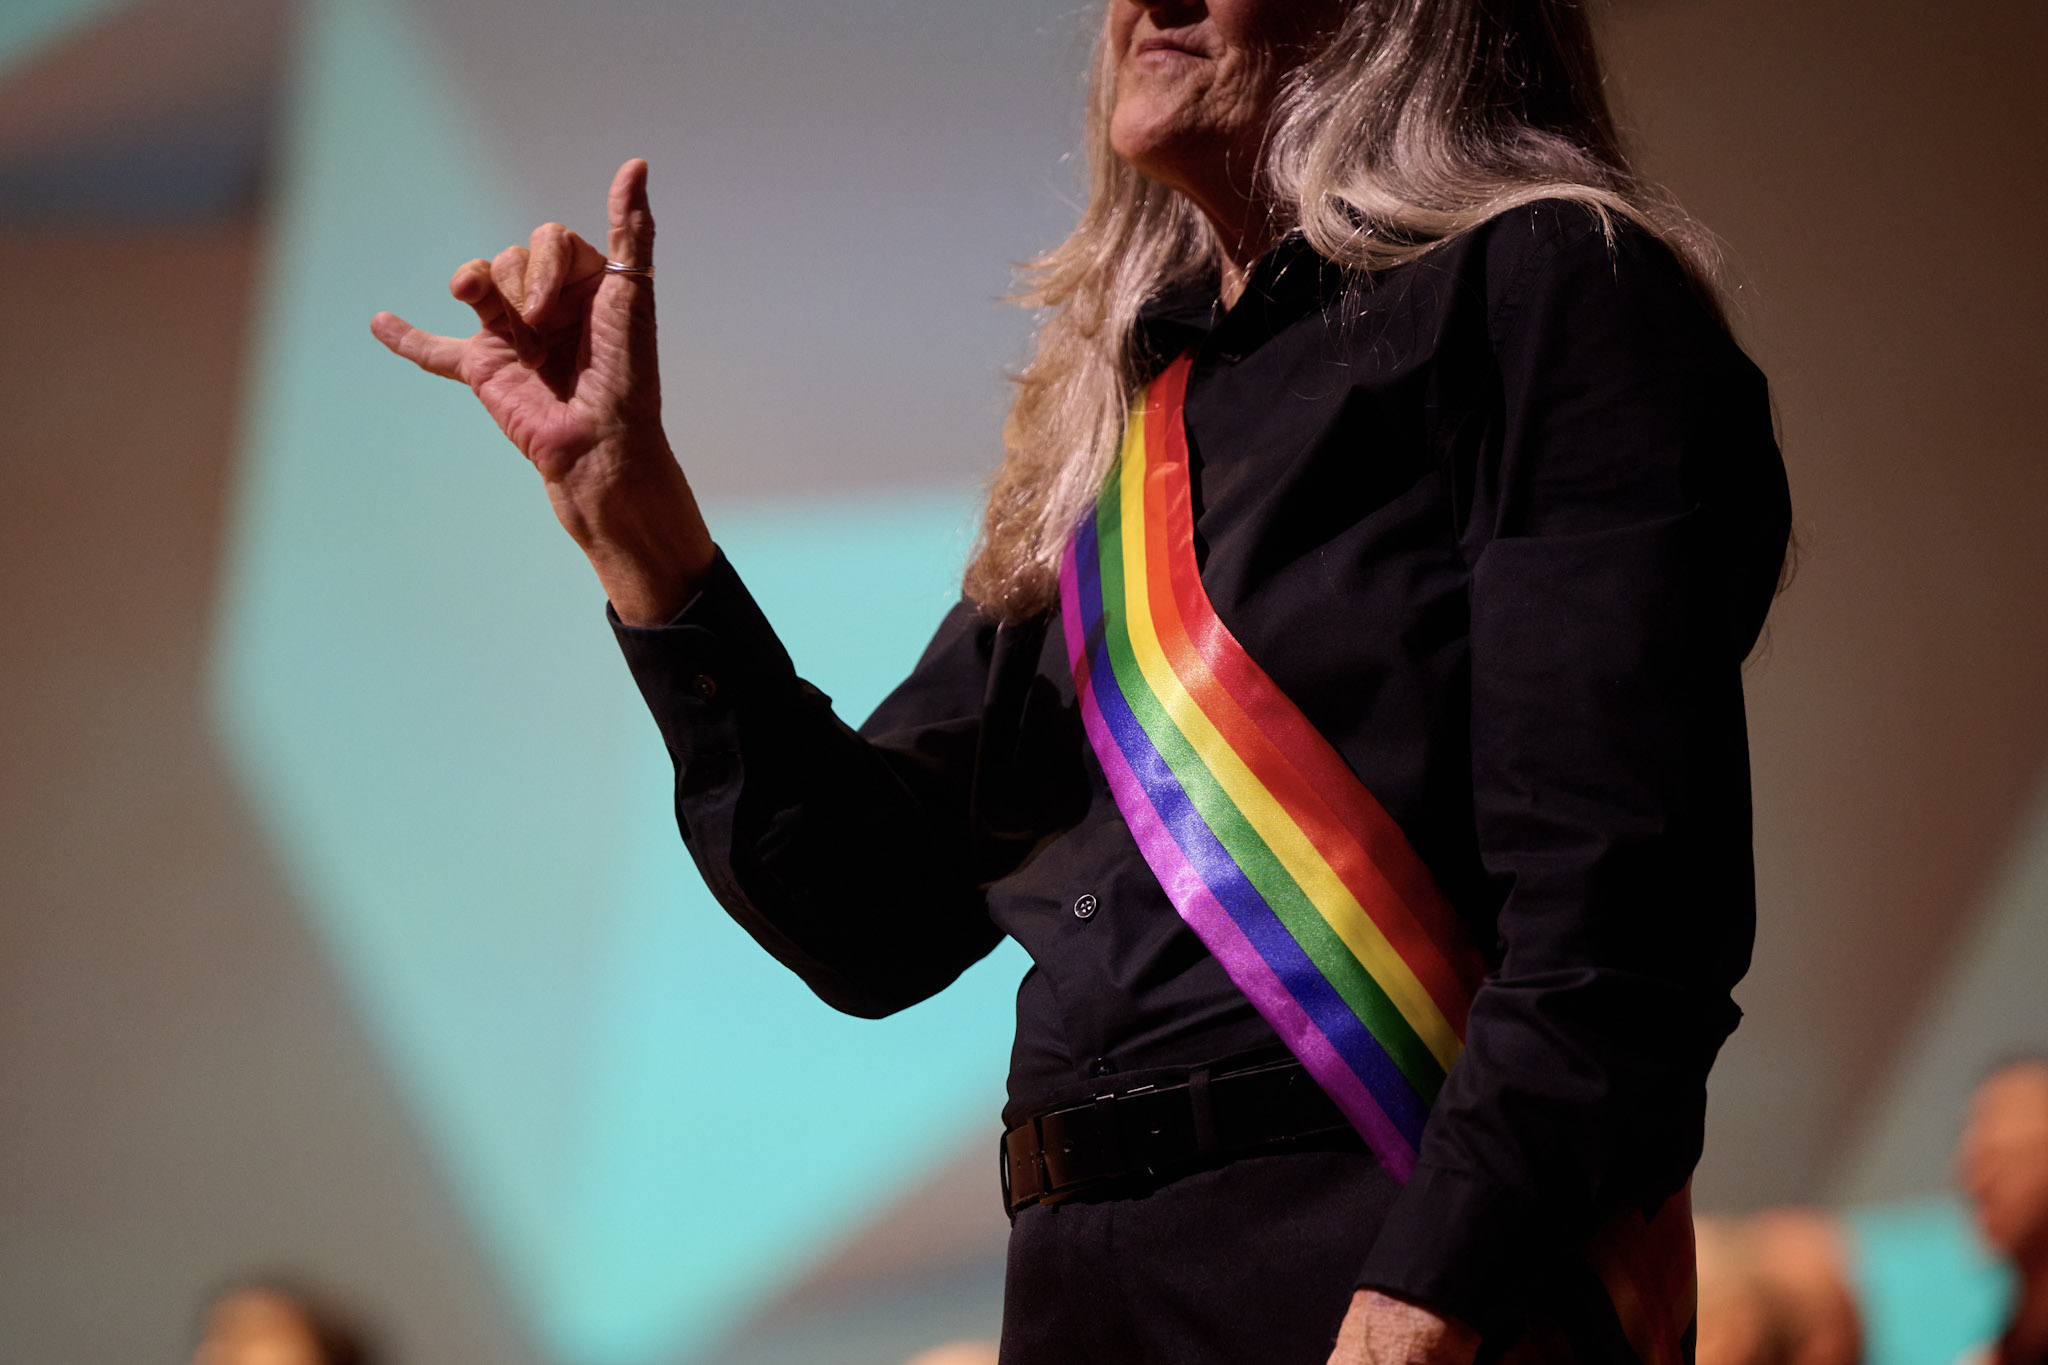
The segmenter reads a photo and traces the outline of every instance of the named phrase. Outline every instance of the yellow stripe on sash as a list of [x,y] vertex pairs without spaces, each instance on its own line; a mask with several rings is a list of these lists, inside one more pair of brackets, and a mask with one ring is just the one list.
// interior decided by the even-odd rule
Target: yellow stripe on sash
[[1120,460],[1123,567],[1129,639],[1140,670],[1167,713],[1235,805],[1325,920],[1390,1000],[1447,1073],[1461,1050],[1459,1038],[1428,992],[1320,851],[1221,735],[1161,651],[1149,595],[1144,491],[1148,472],[1144,404],[1134,405]]

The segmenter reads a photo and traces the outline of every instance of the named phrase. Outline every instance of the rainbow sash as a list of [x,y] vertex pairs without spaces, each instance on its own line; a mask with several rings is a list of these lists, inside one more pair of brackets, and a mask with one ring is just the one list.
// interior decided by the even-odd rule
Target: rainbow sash
[[[1117,469],[1066,548],[1061,577],[1062,619],[1084,725],[1126,824],[1177,911],[1400,1181],[1413,1171],[1429,1109],[1463,1045],[1464,1023],[1486,967],[1405,835],[1329,743],[1222,625],[1202,585],[1196,557],[1183,406],[1190,361],[1184,355],[1153,381],[1132,408]],[[1649,1222],[1632,1210],[1604,1226],[1587,1251],[1644,1365],[1675,1365],[1690,1314],[1691,1228],[1685,1200],[1674,1198]],[[1674,1238],[1683,1224],[1683,1291]]]

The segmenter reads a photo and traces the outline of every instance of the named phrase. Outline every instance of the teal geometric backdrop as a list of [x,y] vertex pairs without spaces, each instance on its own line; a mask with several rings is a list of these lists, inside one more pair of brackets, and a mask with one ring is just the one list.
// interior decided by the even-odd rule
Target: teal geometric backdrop
[[[397,0],[324,0],[306,7],[273,200],[271,251],[217,657],[217,720],[257,811],[469,1220],[544,1349],[567,1365],[650,1365],[701,1344],[931,1163],[995,1121],[1021,954],[1006,947],[940,998],[879,1024],[833,1014],[732,925],[701,886],[673,829],[666,758],[607,631],[595,580],[551,517],[535,477],[461,388],[417,373],[370,340],[366,319],[389,306],[436,330],[469,330],[441,287],[451,266],[526,233],[449,79]],[[918,492],[728,498],[709,508],[719,539],[781,630],[800,668],[857,720],[898,680],[953,597],[975,510],[971,477]],[[612,162],[592,170],[594,208]],[[664,280],[688,263],[663,252]]]
[[107,11],[115,9],[125,0],[9,0],[5,6],[0,6],[0,69],[27,61],[39,51]]
[[[949,600],[1028,318],[997,303],[1010,262],[1057,239],[1073,214],[1076,87],[1093,6],[1083,0],[784,0],[302,0],[264,224],[270,247],[214,652],[216,724],[271,846],[457,1205],[534,1343],[563,1365],[652,1365],[688,1359],[961,1143],[988,1150],[1020,957],[1004,948],[939,999],[880,1024],[832,1015],[709,903],[673,834],[661,749],[602,623],[600,595],[527,470],[460,388],[417,375],[367,336],[368,316],[389,307],[443,332],[471,326],[443,291],[450,268],[555,216],[591,233],[612,168],[630,154],[653,160],[671,429],[722,541],[811,677],[857,719],[900,674]],[[2034,763],[2041,675],[2026,638],[1969,633],[2001,575],[2015,592],[2042,581],[2024,480],[1993,471],[2039,470],[1990,340],[1930,370],[1912,337],[1958,316],[1948,302],[1897,313],[1885,381],[1890,445],[1838,420],[1864,390],[1788,366],[1788,412],[1810,414],[1793,452],[1823,545],[1786,602],[1777,654],[1751,670],[1764,864],[1779,880],[1744,1001],[1752,1015],[1715,1075],[1724,1189],[1821,1192],[1863,1202],[1937,1186],[1966,1089],[1991,1055],[2048,1040],[2048,787],[2017,839],[1905,1050],[1843,1116],[1846,1043],[1899,1009],[1892,993],[1837,971],[1829,925],[1863,924],[1884,872],[1936,868],[1956,830],[2005,820],[2003,800],[1960,801],[1973,724]],[[1840,158],[1808,95],[1774,104],[1770,79],[1742,84],[1741,106],[1774,128],[1795,108],[1807,133],[1729,175],[1695,161],[1705,209],[1749,180],[1826,221],[1884,222],[1824,169]],[[1901,6],[1878,7],[1907,61],[1858,67],[1837,116],[1867,133],[1869,111],[1907,109],[1885,73],[1972,70],[2017,115],[2034,107],[2023,61],[1924,60],[1938,34]],[[1831,319],[1864,297],[1835,242],[1817,257],[1754,217],[1744,233],[1779,281],[1757,319],[1781,330],[1818,299]],[[0,0],[0,69],[19,70],[133,0]],[[1897,854],[1871,832],[1914,805],[1843,800],[1873,752],[1918,761],[1926,814]],[[1947,257],[1925,299],[2014,299],[1996,251]],[[1824,1112],[1864,1137],[1820,1165],[1744,1135],[1815,1135]],[[1631,6],[1649,26],[1723,23],[1730,6]],[[2002,125],[1959,98],[1914,114],[1927,130]],[[1916,565],[1917,609],[1862,580],[1891,562]],[[1970,192],[2002,239],[2025,240],[2016,201]],[[1786,54],[1837,41],[1796,7],[1750,7],[1813,30]],[[1942,422],[1940,472],[1927,471],[1912,413]],[[1924,975],[1935,939],[1868,959]],[[1996,6],[1961,33],[2000,58]],[[175,163],[141,166],[150,194],[178,189]],[[1945,923],[1971,925],[1969,896],[1936,900]],[[1720,121],[1711,62],[1695,118]],[[20,1244],[37,1266],[66,1264],[55,1247]],[[1741,28],[1740,61],[1773,47]],[[96,1275],[79,1275],[78,1302],[98,1305]],[[1710,145],[1741,147],[1739,119]]]

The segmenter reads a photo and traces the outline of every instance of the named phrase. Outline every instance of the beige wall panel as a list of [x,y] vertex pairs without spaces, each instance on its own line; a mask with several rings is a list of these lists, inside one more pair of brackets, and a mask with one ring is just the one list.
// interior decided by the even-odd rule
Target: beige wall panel
[[205,660],[223,496],[230,471],[257,233],[240,224],[174,235],[0,237],[0,735],[0,1253],[0,1360],[62,1365],[180,1360],[205,1293],[227,1277],[288,1270],[367,1308],[404,1361],[532,1361],[252,825],[211,743],[204,701]]
[[1712,1124],[1699,1192],[1710,1202],[1741,1204],[1817,1195],[1920,1011],[1928,989],[1984,901],[2048,748],[2048,461],[2038,412],[2048,282],[2038,236],[2048,213],[2048,114],[2038,75],[2048,54],[2048,8],[2022,0],[1957,7],[1884,0],[1853,4],[1668,0],[1619,8],[1609,28],[1622,103],[1658,173],[1729,243],[1744,338],[1773,379],[1806,559],[1750,677],[1762,908],[1755,969],[1738,996],[1750,1015],[1714,1075]]

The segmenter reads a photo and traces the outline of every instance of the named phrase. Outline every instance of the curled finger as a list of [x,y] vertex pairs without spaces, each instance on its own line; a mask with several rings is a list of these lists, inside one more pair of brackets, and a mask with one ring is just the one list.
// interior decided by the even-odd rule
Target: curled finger
[[492,282],[508,305],[524,319],[530,314],[526,304],[529,254],[525,247],[514,245],[503,250],[491,262]]
[[561,298],[581,285],[602,275],[604,257],[596,248],[560,223],[548,223],[535,230],[530,240],[523,314],[528,322],[545,331],[558,320],[555,315]]
[[544,349],[530,322],[533,314],[529,299],[529,253],[526,247],[515,245],[506,248],[491,262],[492,283],[506,304],[513,327],[513,341],[521,360],[530,364],[538,363]]
[[513,348],[523,360],[539,352],[532,332],[498,288],[494,276],[492,263],[478,258],[460,267],[451,278],[449,288],[452,296],[471,307],[477,316],[481,327]]

